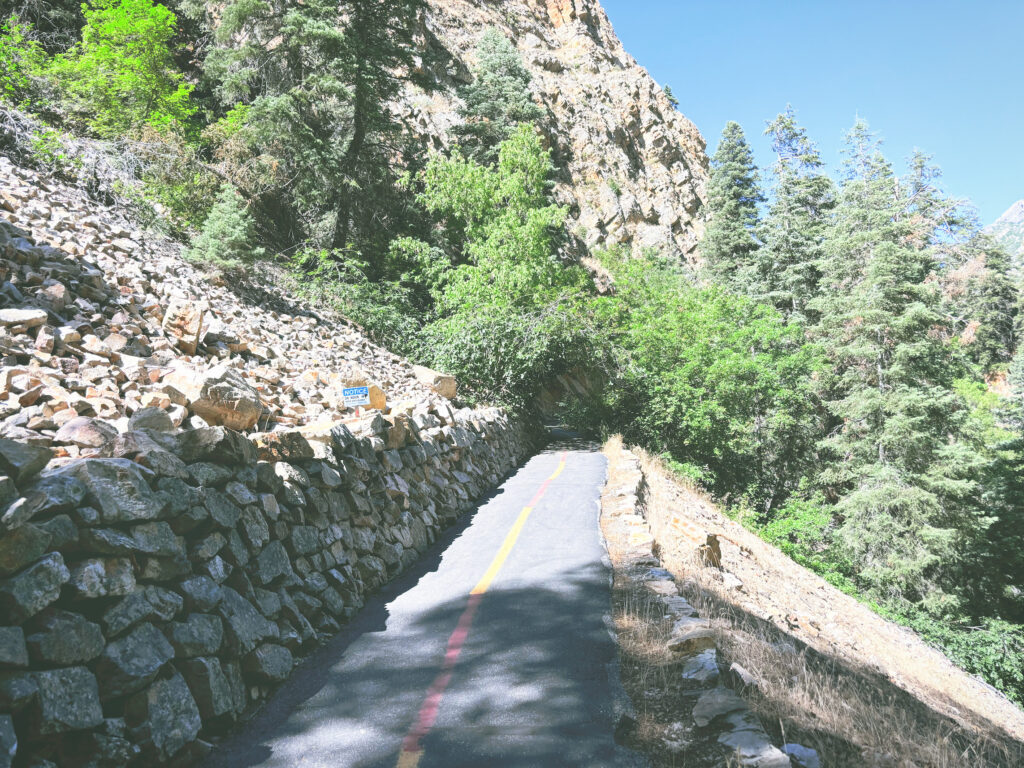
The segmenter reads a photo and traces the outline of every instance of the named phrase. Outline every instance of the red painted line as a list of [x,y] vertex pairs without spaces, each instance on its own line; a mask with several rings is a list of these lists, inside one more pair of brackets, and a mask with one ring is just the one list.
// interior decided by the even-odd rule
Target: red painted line
[[[418,763],[418,757],[422,752],[422,741],[432,728],[436,721],[444,693],[451,681],[454,668],[468,636],[475,614],[485,592],[470,592],[466,606],[448,640],[446,652],[440,671],[428,690],[414,723],[402,743],[401,752],[413,758],[411,765]],[[543,482],[524,509],[529,509],[535,506],[545,494],[555,476],[551,476]],[[567,453],[563,452],[556,476],[566,461]],[[400,766],[404,762],[400,759]]]

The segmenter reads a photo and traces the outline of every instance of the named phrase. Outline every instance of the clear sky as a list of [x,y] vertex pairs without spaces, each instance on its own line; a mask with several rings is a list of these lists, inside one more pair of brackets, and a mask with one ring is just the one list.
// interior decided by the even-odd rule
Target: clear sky
[[712,153],[727,119],[741,123],[763,169],[772,163],[770,148],[762,134],[765,122],[791,103],[832,170],[838,165],[842,136],[859,114],[886,140],[882,151],[902,170],[904,159],[917,147],[932,155],[944,173],[944,188],[952,195],[968,198],[978,207],[982,223],[989,223],[1024,195],[1024,0],[888,0],[601,0],[624,46],[661,85],[669,84],[680,103],[680,110],[700,128]]

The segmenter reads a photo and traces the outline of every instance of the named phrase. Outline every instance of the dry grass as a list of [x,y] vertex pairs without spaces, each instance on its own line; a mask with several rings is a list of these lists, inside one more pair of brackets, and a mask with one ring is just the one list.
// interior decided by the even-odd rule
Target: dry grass
[[[660,548],[661,559],[680,584],[684,595],[718,629],[720,654],[748,670],[758,681],[757,689],[744,692],[774,737],[818,749],[826,766],[890,767],[1024,766],[1024,713],[990,687],[962,671],[913,633],[887,621],[800,566],[720,513],[707,497],[680,482],[656,459],[636,449],[646,478],[644,501],[646,516]],[[702,565],[693,553],[693,527],[716,535],[722,546],[722,570]],[[735,575],[743,586],[729,586],[724,573]],[[612,457],[621,443],[611,440],[606,450]]]

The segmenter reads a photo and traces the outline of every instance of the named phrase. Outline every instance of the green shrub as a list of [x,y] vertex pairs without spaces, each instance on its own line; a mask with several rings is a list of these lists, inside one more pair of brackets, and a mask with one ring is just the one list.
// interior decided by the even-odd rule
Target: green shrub
[[56,57],[47,65],[47,73],[74,118],[102,138],[118,138],[137,133],[144,126],[164,128],[187,121],[195,111],[189,99],[193,86],[186,83],[174,63],[172,45],[176,31],[176,16],[164,6],[149,0],[93,0],[83,11],[86,21],[80,42],[66,53]]
[[235,269],[263,255],[263,249],[256,246],[253,220],[238,192],[229,185],[224,185],[201,230],[186,253],[187,260],[221,270]]
[[45,60],[45,53],[37,41],[32,38],[32,29],[30,25],[22,23],[12,14],[0,26],[0,99],[15,105],[21,105],[29,98],[34,78],[38,76]]

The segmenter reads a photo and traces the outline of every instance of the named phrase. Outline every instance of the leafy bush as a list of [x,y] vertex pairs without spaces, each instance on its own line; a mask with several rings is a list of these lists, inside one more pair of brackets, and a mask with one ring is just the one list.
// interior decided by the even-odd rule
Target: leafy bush
[[450,268],[441,273],[435,294],[438,318],[424,330],[425,346],[436,365],[455,374],[483,396],[515,406],[527,406],[556,375],[593,360],[594,342],[587,298],[589,281],[581,268],[563,264],[557,257],[565,211],[549,202],[551,159],[531,125],[523,124],[500,146],[497,165],[489,167],[458,155],[449,159],[435,157],[425,169],[422,199],[428,210],[442,218],[448,242],[461,244]]
[[[376,340],[387,343],[395,351],[408,355],[416,354],[419,350],[420,310],[415,306],[413,290],[401,281],[371,281],[367,276],[368,264],[354,254],[325,250],[302,250],[292,259],[297,279],[295,290],[306,297],[329,306],[361,326]],[[401,243],[395,248],[402,248],[409,244]]]
[[253,220],[238,192],[229,185],[225,184],[186,256],[191,261],[223,270],[235,269],[263,255],[263,249],[256,246]]
[[0,26],[0,99],[19,106],[28,99],[32,85],[33,78],[38,75],[45,60],[45,53],[37,41],[33,39],[31,26],[20,22],[18,18],[12,14]]
[[721,497],[744,498],[761,513],[778,507],[799,483],[818,427],[811,394],[811,378],[818,365],[817,349],[805,343],[800,329],[788,325],[773,308],[715,289],[696,289],[674,265],[653,257],[634,259],[609,252],[603,260],[615,279],[615,294],[598,299],[598,318],[609,334],[616,358],[616,381],[604,391],[608,416],[628,440],[658,452],[667,452],[677,461],[705,469],[708,488]]
[[176,30],[176,16],[164,6],[149,0],[93,0],[83,11],[86,21],[80,42],[66,53],[55,57],[47,66],[47,74],[63,98],[67,109],[96,135],[106,139],[135,134],[144,126],[164,128],[187,121],[195,111],[190,101],[191,87],[174,65],[172,45]]

